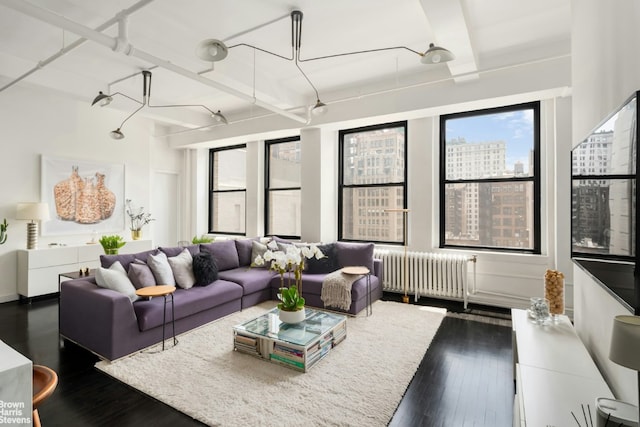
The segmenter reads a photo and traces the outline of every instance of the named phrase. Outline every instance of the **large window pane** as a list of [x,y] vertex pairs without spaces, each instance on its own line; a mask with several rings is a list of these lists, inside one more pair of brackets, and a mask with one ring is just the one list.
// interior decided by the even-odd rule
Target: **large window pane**
[[382,241],[392,243],[403,243],[403,223],[404,219],[402,212],[385,212],[386,209],[400,209],[404,207],[403,187],[379,187],[377,188],[344,188],[343,193],[343,212],[342,221],[343,225],[342,238],[350,240],[375,241]]
[[210,150],[210,176],[209,189],[210,193],[209,208],[209,232],[227,234],[245,234],[246,186],[246,145],[230,147]]
[[475,179],[520,176],[533,176],[532,165],[532,155],[534,147],[534,112],[532,108],[522,110],[474,115],[446,120],[446,180]]
[[407,122],[397,122],[361,128],[340,131],[340,166],[341,164],[339,202],[340,210],[339,239],[398,244],[404,244],[404,215],[400,212],[385,212],[390,209],[397,210],[406,208],[406,144]]
[[300,146],[300,140],[288,142],[269,144],[269,163],[268,167],[269,173],[269,189],[300,187],[301,179],[301,170],[300,163],[301,159]]
[[301,214],[301,204],[300,200],[301,194],[301,190],[279,190],[270,192],[268,208],[268,216],[269,220],[268,229],[270,233],[282,236],[300,236],[301,232],[301,226],[300,222]]
[[441,116],[441,153],[443,166],[440,199],[441,207],[440,246],[482,248],[494,250],[540,252],[539,171],[539,103],[533,103]]
[[393,127],[370,131],[364,131],[345,134],[343,138],[343,161],[344,185],[378,184],[385,183],[404,183],[405,171],[404,156],[405,144],[405,126]]
[[484,183],[468,183],[446,184],[445,189],[445,244],[461,246],[477,246],[497,248],[526,249],[533,249],[533,230],[534,220],[531,214],[533,210],[533,182],[486,182]]
[[211,203],[211,216],[210,220],[212,225],[212,231],[222,233],[245,234],[245,211],[246,203],[244,191],[238,192],[233,192],[229,192],[213,193]]
[[212,169],[213,171],[213,191],[239,189],[246,189],[246,148],[232,149],[214,152]]
[[267,153],[265,199],[267,208],[265,221],[266,227],[265,234],[281,236],[291,238],[299,238],[301,233],[301,146],[299,137],[266,141],[265,148]]
[[599,180],[574,180],[572,186],[572,251],[587,254],[600,254],[630,256],[635,255],[634,242],[635,231],[633,227],[635,214],[634,210],[635,180],[631,179],[603,179]]

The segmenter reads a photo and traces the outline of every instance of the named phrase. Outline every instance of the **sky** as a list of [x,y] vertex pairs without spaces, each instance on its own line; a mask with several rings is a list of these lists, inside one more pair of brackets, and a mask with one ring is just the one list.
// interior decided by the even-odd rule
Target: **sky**
[[519,161],[523,163],[526,171],[528,170],[528,155],[533,146],[533,110],[521,110],[511,112],[463,117],[457,119],[447,120],[446,135],[447,142],[455,138],[464,138],[468,143],[497,141],[501,140],[507,142],[506,165],[508,169],[512,169],[515,162]]

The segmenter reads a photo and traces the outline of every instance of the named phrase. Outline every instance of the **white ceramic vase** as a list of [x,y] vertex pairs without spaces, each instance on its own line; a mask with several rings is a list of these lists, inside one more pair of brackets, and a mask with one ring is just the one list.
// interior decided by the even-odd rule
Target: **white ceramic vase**
[[304,321],[305,317],[305,309],[294,311],[289,311],[279,310],[279,318],[281,322],[289,324],[295,324]]

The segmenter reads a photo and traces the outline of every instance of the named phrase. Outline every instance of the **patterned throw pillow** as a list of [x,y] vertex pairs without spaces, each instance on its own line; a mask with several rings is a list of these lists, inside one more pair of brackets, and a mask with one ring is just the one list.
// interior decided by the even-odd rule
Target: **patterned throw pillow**
[[195,278],[195,286],[206,286],[214,282],[218,279],[218,267],[213,257],[209,252],[203,251],[193,256],[193,270]]

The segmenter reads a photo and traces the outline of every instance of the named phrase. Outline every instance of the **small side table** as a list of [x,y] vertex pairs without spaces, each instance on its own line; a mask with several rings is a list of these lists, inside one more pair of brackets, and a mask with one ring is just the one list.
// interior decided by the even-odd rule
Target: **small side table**
[[[96,269],[90,269],[88,270],[88,274],[85,274],[85,269],[74,271],[73,272],[59,273],[58,276],[59,285],[58,288],[58,292],[60,292],[60,288],[61,282],[63,277],[70,279],[87,278],[96,276],[95,275],[95,273]],[[82,275],[80,272],[82,271]]]
[[364,275],[366,278],[367,293],[366,294],[366,313],[367,317],[372,314],[372,303],[371,292],[370,271],[367,267],[361,266],[347,266],[349,267],[344,267],[340,270],[345,274],[354,275]]
[[178,342],[175,336],[175,323],[174,300],[174,293],[176,290],[176,286],[164,285],[159,285],[157,286],[149,286],[136,290],[136,295],[143,297],[164,297],[163,320],[162,351],[165,351],[165,336],[166,314],[167,297],[171,296],[171,311],[173,335],[174,347]]

